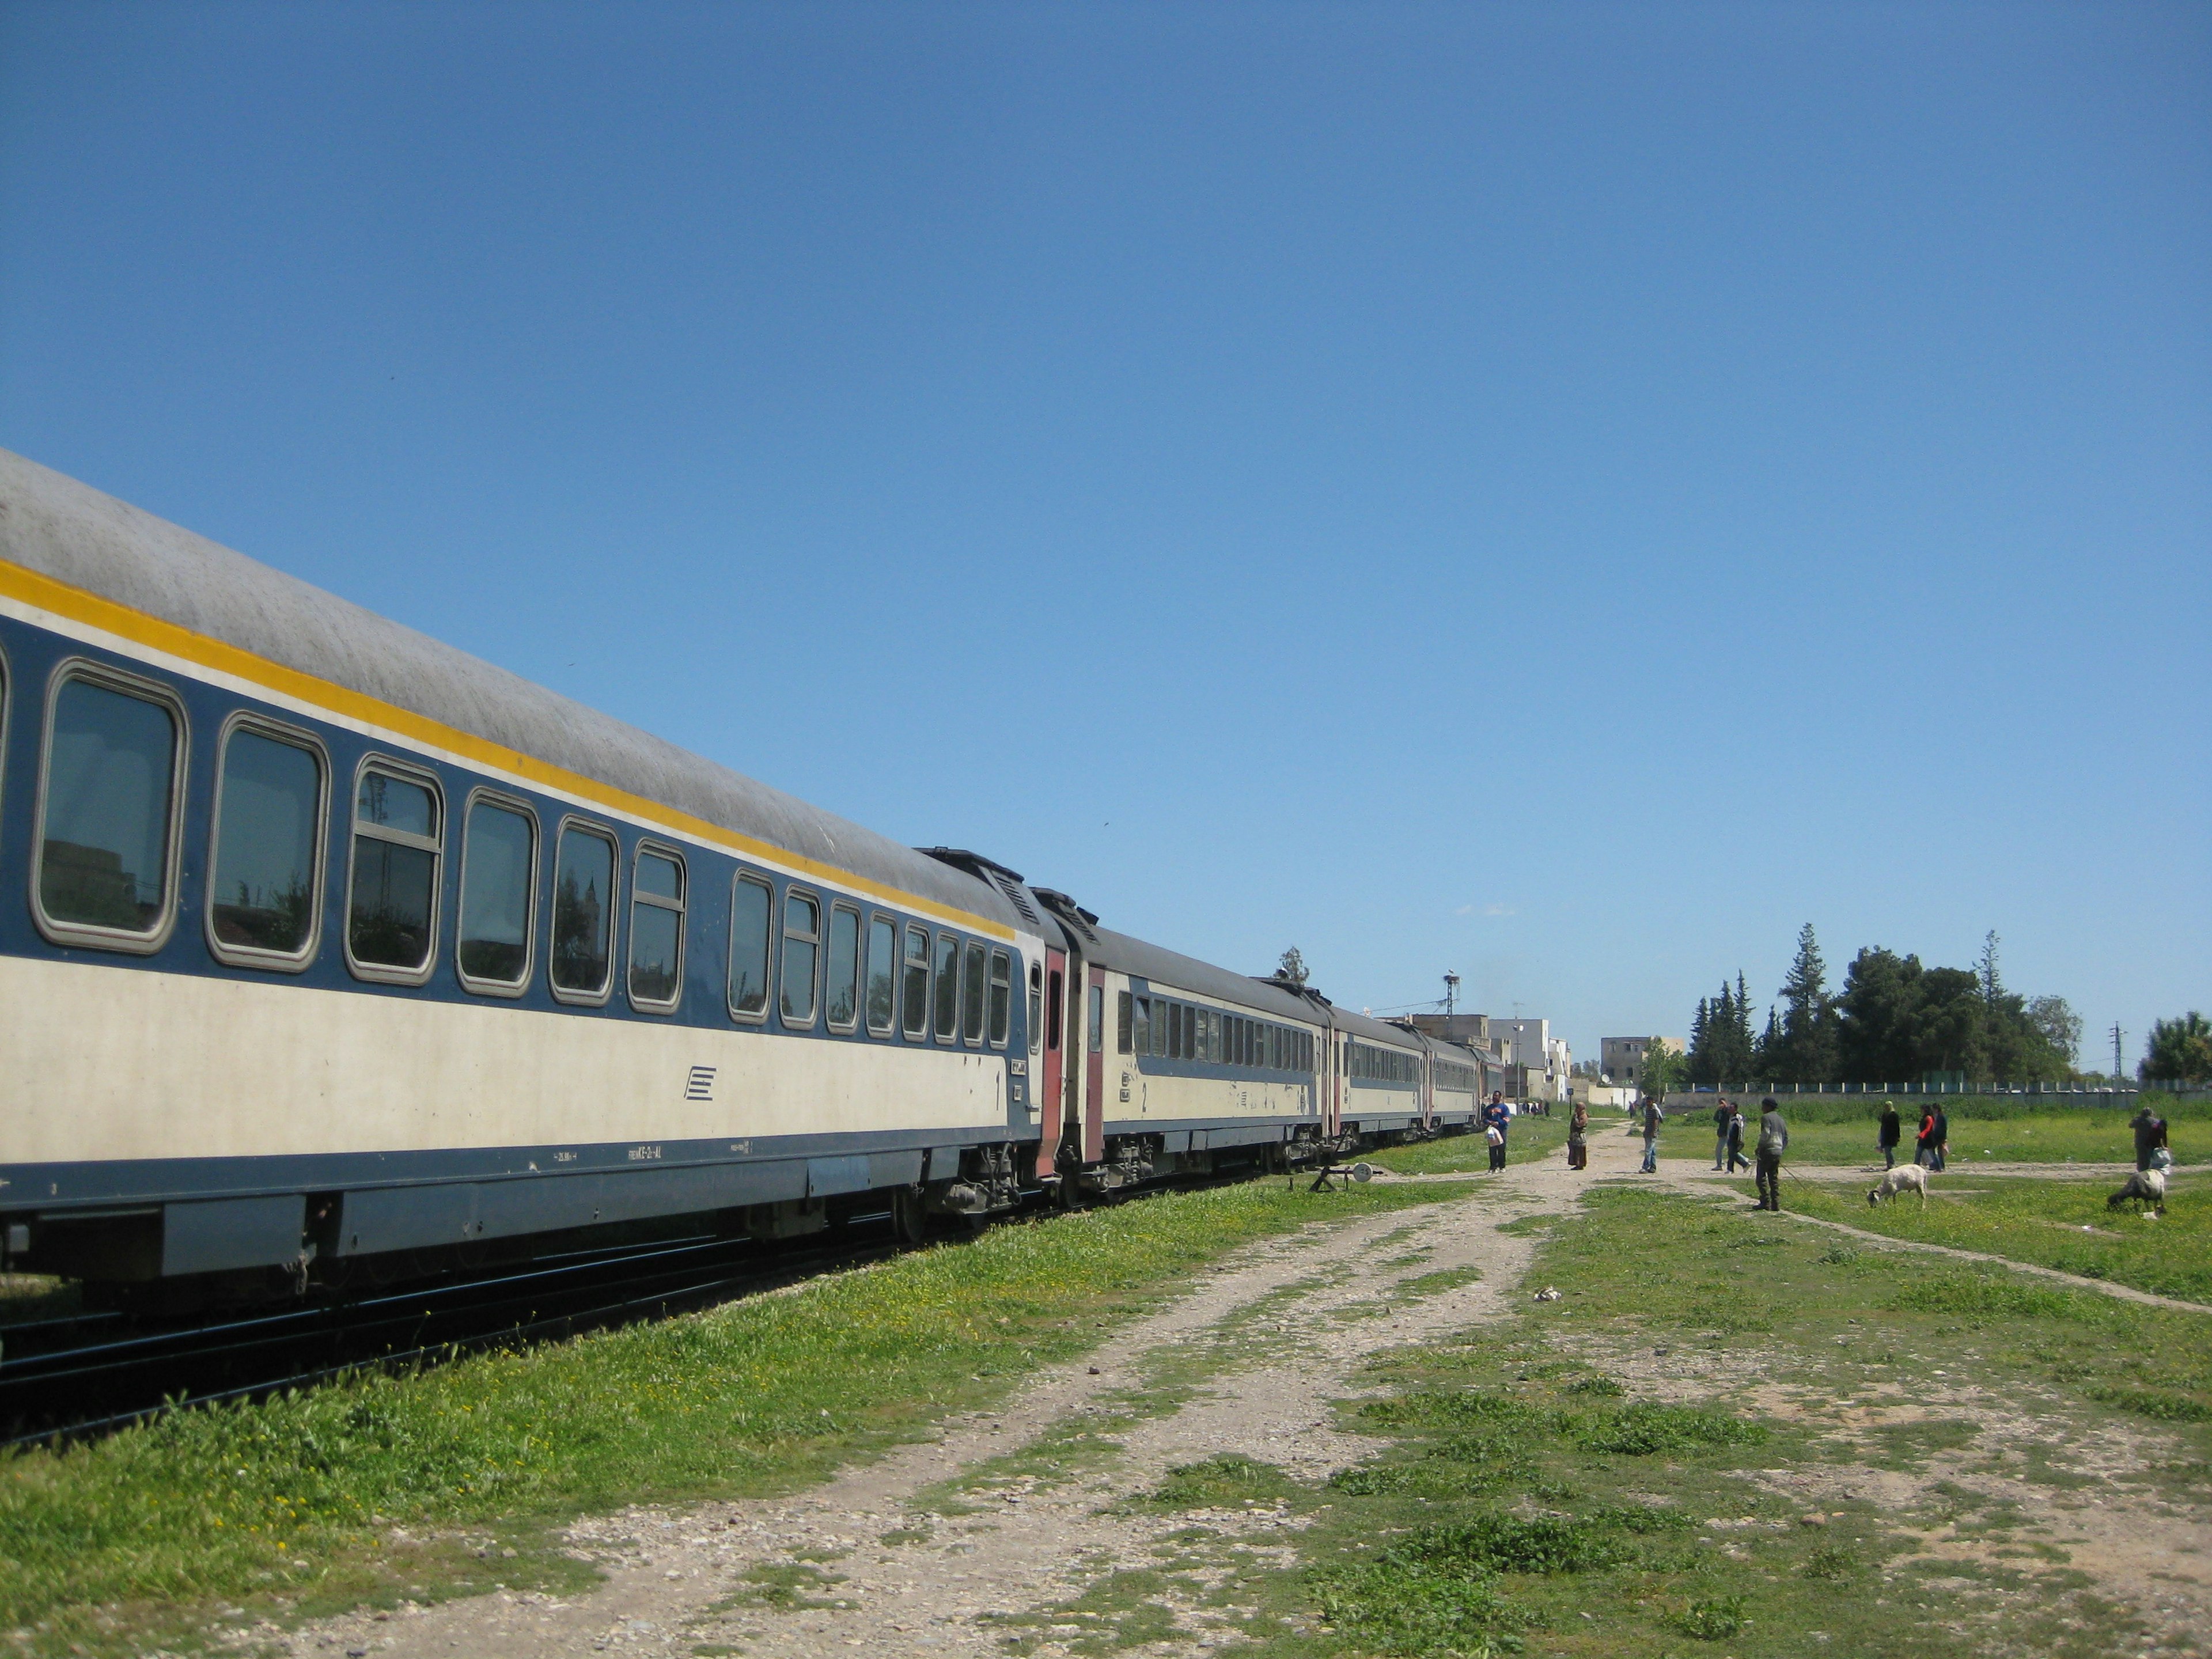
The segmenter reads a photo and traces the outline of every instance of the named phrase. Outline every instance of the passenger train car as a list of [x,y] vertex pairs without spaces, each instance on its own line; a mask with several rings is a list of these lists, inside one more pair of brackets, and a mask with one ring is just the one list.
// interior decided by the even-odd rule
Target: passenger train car
[[1073,901],[971,852],[901,847],[2,451],[0,459],[0,1265],[117,1286],[167,1285],[224,1297],[406,1278],[678,1222],[782,1238],[873,1208],[917,1237],[928,1216],[977,1217],[1049,1195],[1065,1202],[1169,1172],[1314,1158],[1465,1117],[1463,1072],[1480,1058],[1342,1010],[1291,984],[1247,978],[1108,931]]

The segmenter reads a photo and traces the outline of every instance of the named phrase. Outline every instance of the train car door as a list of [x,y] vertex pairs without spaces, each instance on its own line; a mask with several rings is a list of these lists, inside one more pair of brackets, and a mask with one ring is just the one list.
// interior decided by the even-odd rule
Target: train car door
[[1087,1075],[1082,1129],[1081,1154],[1085,1164],[1097,1164],[1103,1159],[1103,1125],[1105,1119],[1105,1010],[1106,996],[1103,969],[1093,965],[1088,969],[1088,1033]]
[[1066,953],[1047,945],[1045,951],[1046,969],[1043,1029],[1043,1050],[1041,1059],[1040,1139],[1034,1173],[1040,1178],[1053,1174],[1062,1135],[1065,1060]]

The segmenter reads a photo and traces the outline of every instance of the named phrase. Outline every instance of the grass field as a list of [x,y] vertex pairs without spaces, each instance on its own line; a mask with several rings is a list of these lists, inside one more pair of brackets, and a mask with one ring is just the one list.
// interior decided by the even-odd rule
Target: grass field
[[[2126,1110],[2077,1107],[2041,1107],[2030,1097],[1947,1097],[1951,1165],[1979,1162],[2078,1163],[2133,1163],[2134,1147]],[[1800,1162],[1880,1165],[1875,1138],[1882,1100],[1875,1097],[1863,1107],[1834,1102],[1798,1103],[1785,1096],[1778,1099],[1791,1134],[1790,1158]],[[2201,1101],[2182,1104],[2159,1097],[2175,1158],[2185,1163],[2212,1158],[2212,1114]],[[1711,1113],[1668,1121],[1662,1147],[1667,1155],[1686,1156],[1693,1145],[1708,1156],[1712,1144]],[[1900,1161],[1910,1161],[1923,1100],[1897,1098],[1901,1126]],[[1743,1097],[1747,1131],[1757,1130],[1759,1097]]]
[[[1479,1131],[1399,1147],[1390,1147],[1373,1155],[1366,1161],[1397,1174],[1480,1173],[1487,1170],[1487,1144]],[[1565,1145],[1566,1135],[1566,1119],[1563,1109],[1552,1116],[1524,1116],[1513,1118],[1508,1134],[1508,1164],[1540,1160]],[[1623,1133],[1620,1123],[1610,1124],[1608,1133]],[[1593,1133],[1601,1127],[1594,1121]]]
[[1184,1285],[1192,1271],[1240,1244],[1316,1221],[1436,1200],[1437,1188],[1364,1187],[1322,1195],[1261,1181],[1021,1224],[707,1312],[516,1353],[474,1358],[410,1378],[356,1380],[244,1407],[185,1412],[74,1450],[16,1452],[0,1460],[0,1638],[24,1654],[120,1654],[189,1642],[213,1619],[235,1622],[506,1587],[573,1588],[584,1570],[548,1543],[550,1528],[575,1514],[624,1504],[784,1491],[915,1433],[945,1412],[992,1401],[1036,1365],[1092,1346],[1104,1328]]
[[[1785,1183],[1784,1206],[1894,1237],[1978,1250],[2183,1298],[2212,1304],[2212,1182],[2182,1176],[2173,1182],[2166,1213],[2156,1220],[2139,1218],[2131,1208],[2113,1212],[2105,1201],[2118,1182],[1974,1176],[1956,1164],[1933,1180],[1935,1194],[1924,1207],[1912,1197],[1870,1207],[1856,1185],[1838,1190],[1830,1183]],[[1914,1257],[1892,1257],[1894,1272],[1908,1275],[1920,1266]]]
[[[1172,1474],[1153,1501],[1227,1510],[1249,1502],[1299,1511],[1298,1565],[1285,1567],[1194,1520],[1182,1556],[1158,1571],[1187,1573],[1249,1638],[1255,1659],[1460,1659],[1522,1652],[1586,1659],[1765,1659],[1820,1653],[1878,1659],[2026,1652],[2088,1659],[2146,1648],[2147,1626],[2102,1599],[2002,1483],[2024,1478],[2148,1511],[2200,1486],[2212,1446],[2212,1320],[2035,1285],[2004,1271],[1934,1264],[1909,1277],[1814,1230],[1661,1191],[1598,1187],[1582,1216],[1553,1225],[1529,1276],[1565,1294],[1452,1340],[1395,1351],[1373,1372],[1379,1394],[1344,1404],[1346,1426],[1389,1443],[1387,1453],[1313,1486],[1249,1458],[1220,1457]],[[2084,1474],[2066,1449],[2097,1442],[2130,1446],[2121,1474]],[[1141,1636],[1142,1596],[1130,1596],[1125,1635]]]

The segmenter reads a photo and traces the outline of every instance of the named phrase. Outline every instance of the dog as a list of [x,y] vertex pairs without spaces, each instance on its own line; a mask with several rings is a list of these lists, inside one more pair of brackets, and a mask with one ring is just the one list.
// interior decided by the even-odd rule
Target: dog
[[2124,1187],[2108,1197],[2108,1209],[2116,1209],[2132,1200],[2139,1212],[2148,1204],[2154,1213],[2164,1213],[2167,1180],[2163,1170],[2154,1169],[2132,1174]]
[[1873,1207],[1885,1196],[1893,1199],[1907,1189],[1914,1190],[1919,1197],[1923,1209],[1926,1202],[1928,1169],[1917,1164],[1900,1164],[1886,1171],[1881,1181],[1869,1194],[1869,1205]]

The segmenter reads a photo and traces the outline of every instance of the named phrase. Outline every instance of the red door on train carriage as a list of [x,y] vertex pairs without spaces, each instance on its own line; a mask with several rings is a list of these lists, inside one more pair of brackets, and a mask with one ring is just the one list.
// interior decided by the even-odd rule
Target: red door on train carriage
[[1083,1120],[1082,1157],[1086,1164],[1103,1161],[1105,992],[1103,968],[1094,966],[1088,969],[1088,1044],[1086,1085]]
[[1033,1080],[1039,1091],[1040,1139],[1034,1173],[1039,1179],[1054,1173],[1062,1133],[1065,1057],[1066,953],[1048,946],[1045,951],[1045,988],[1042,1050],[1039,1077]]

